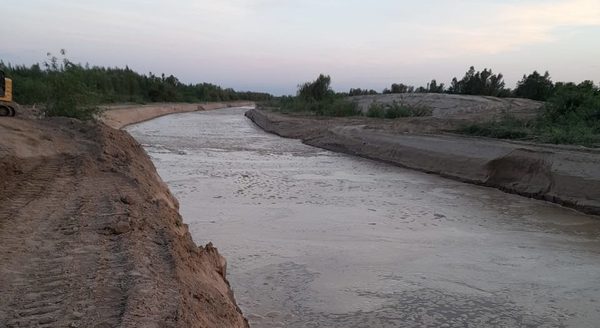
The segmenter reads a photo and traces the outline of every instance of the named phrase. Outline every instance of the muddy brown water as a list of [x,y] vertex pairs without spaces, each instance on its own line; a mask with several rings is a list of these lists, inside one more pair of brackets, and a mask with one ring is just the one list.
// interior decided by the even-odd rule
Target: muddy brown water
[[559,206],[372,161],[307,146],[296,140],[281,138],[264,132],[243,116],[244,107],[223,110],[170,115],[126,128],[148,151],[163,178],[180,201],[182,214],[198,244],[213,242],[228,260],[228,276],[239,304],[253,327],[597,327],[600,323],[600,220]]

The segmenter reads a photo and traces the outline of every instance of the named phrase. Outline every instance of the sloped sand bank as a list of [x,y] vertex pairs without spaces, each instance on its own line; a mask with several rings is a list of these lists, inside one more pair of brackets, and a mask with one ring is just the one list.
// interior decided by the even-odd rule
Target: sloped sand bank
[[[600,150],[577,147],[546,145],[439,134],[439,130],[448,126],[448,120],[438,120],[434,118],[395,120],[383,120],[363,118],[321,118],[284,115],[254,108],[245,114],[264,130],[284,137],[297,138],[310,145],[378,160],[471,183],[498,188],[505,191],[561,204],[591,214],[600,214]],[[430,134],[418,134],[425,131]]]
[[[68,119],[33,120],[18,118],[3,118],[0,124],[0,272],[0,326],[23,327],[247,327],[247,323],[236,303],[226,278],[226,261],[211,244],[201,247],[195,245],[178,211],[178,203],[158,175],[153,164],[140,145],[128,133],[100,124],[90,124]],[[145,113],[119,119],[120,124],[150,117]]]

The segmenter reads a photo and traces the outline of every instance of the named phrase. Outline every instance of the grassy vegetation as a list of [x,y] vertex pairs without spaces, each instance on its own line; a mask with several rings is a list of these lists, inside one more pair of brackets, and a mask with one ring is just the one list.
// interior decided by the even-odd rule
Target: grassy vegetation
[[341,117],[354,116],[358,116],[362,115],[356,104],[346,100],[344,96],[332,95],[321,100],[305,99],[298,97],[282,97],[279,101],[278,110],[285,113],[302,113],[312,115]]
[[[329,76],[321,75],[314,81],[305,83],[300,85],[296,96],[285,96],[260,103],[262,107],[267,107],[280,112],[287,113],[299,113],[311,115],[324,116],[344,117],[351,116],[364,116],[356,103],[347,99],[348,94],[337,94],[331,89],[330,84],[331,80]],[[397,118],[419,116],[427,116],[431,115],[431,109],[420,107],[411,107],[402,105],[399,103],[395,102],[391,104],[382,104],[376,103],[372,104],[366,115],[370,117],[383,118]],[[354,93],[363,91],[358,91],[354,90]]]
[[432,110],[428,108],[424,107],[416,107],[403,105],[395,101],[391,104],[387,104],[375,103],[371,104],[366,115],[369,117],[382,118],[394,119],[396,118],[411,117],[432,116]]
[[467,125],[458,130],[459,133],[497,138],[529,140],[547,143],[562,144],[573,144],[591,147],[600,147],[600,89],[591,82],[587,81],[577,85],[571,83],[555,85],[554,95],[549,98],[542,113],[536,118],[532,120],[520,120],[507,115],[498,121]]
[[321,74],[315,81],[305,83],[299,87],[297,94],[295,97],[285,96],[262,103],[262,107],[268,107],[284,113],[300,113],[312,115],[341,117],[362,115],[356,104],[347,100],[345,95],[336,94],[330,87],[331,80],[330,77]]

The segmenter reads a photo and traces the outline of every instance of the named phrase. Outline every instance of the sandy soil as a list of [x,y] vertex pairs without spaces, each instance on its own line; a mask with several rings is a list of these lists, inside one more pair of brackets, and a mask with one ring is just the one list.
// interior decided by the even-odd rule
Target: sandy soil
[[[156,172],[154,166],[139,144],[125,132],[113,129],[103,124],[89,124],[67,119],[34,120],[19,118],[3,118],[0,122],[0,267],[0,327],[247,327],[247,323],[236,304],[226,278],[226,261],[213,246],[196,247],[178,212],[178,203]],[[128,117],[117,120],[121,125],[133,119]]]
[[[455,179],[466,182],[494,187],[509,192],[562,204],[592,214],[600,214],[600,150],[581,147],[546,145],[467,137],[442,133],[469,119],[461,110],[454,115],[447,113],[443,118],[431,117],[388,120],[365,118],[322,118],[285,115],[263,110],[251,110],[245,114],[263,129],[281,136],[301,139],[307,144],[331,150],[353,154]],[[480,111],[478,116],[485,114]]]

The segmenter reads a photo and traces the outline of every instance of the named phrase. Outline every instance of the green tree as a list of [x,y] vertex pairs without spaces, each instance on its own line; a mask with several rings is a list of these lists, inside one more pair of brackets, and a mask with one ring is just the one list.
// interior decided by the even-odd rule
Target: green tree
[[443,93],[445,88],[444,82],[438,85],[436,80],[434,79],[433,78],[429,84],[428,82],[427,91],[427,92],[432,93]]
[[410,93],[414,92],[414,88],[413,86],[409,86],[402,83],[395,83],[391,85],[390,93],[398,94],[401,93]]
[[305,100],[311,100],[320,101],[330,96],[334,93],[330,86],[331,82],[331,79],[329,75],[320,74],[318,78],[314,81],[305,83],[299,86],[298,95],[301,98]]
[[449,89],[449,93],[473,95],[496,96],[503,96],[507,95],[505,88],[505,83],[503,80],[503,76],[501,73],[497,74],[493,74],[492,70],[487,68],[482,71],[476,71],[472,65],[460,81],[455,77],[452,81]]
[[544,75],[539,74],[536,70],[528,76],[524,75],[522,80],[517,83],[517,87],[514,92],[514,95],[518,97],[527,98],[540,101],[546,101],[550,97],[551,97],[554,91],[554,83],[551,81],[549,72],[547,70]]

